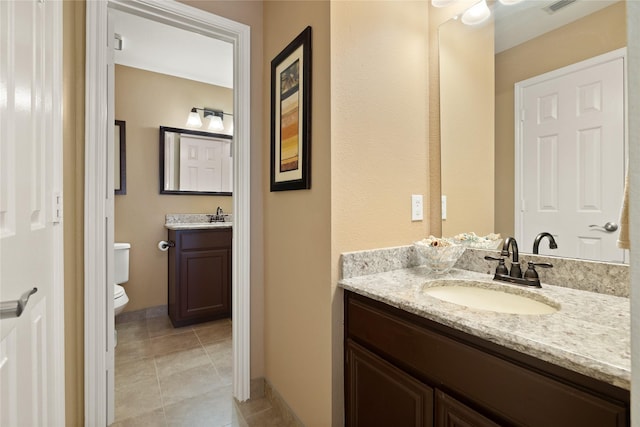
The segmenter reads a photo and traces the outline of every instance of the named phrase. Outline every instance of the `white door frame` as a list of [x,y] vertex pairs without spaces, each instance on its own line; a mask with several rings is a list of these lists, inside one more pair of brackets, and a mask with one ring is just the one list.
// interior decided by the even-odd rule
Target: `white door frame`
[[233,229],[232,264],[233,291],[232,295],[233,329],[233,396],[242,402],[249,398],[250,382],[250,28],[246,25],[173,1],[143,0],[102,0],[86,2],[86,67],[85,160],[85,308],[85,382],[85,426],[105,426],[107,418],[107,347],[107,299],[113,295],[107,295],[107,248],[112,247],[114,237],[109,238],[107,230],[113,222],[113,205],[109,209],[108,179],[108,153],[113,153],[113,142],[107,139],[107,112],[109,104],[107,82],[108,51],[107,46],[107,26],[108,6],[232,43],[234,51],[234,93],[233,196],[234,225]]
[[[515,140],[514,155],[515,159],[514,180],[515,195],[514,202],[514,232],[516,240],[522,241],[523,224],[522,195],[524,158],[523,153],[524,136],[522,126],[521,115],[524,99],[523,94],[525,89],[529,86],[534,85],[547,80],[555,78],[616,59],[623,58],[624,64],[624,84],[625,92],[627,87],[626,56],[626,46],[573,64],[515,83],[514,88],[514,118]],[[625,159],[628,159],[628,133],[627,128],[628,119],[627,96],[625,96],[624,121],[625,119],[624,142],[624,151]],[[625,173],[629,166],[625,165]],[[626,251],[625,259],[628,263]]]

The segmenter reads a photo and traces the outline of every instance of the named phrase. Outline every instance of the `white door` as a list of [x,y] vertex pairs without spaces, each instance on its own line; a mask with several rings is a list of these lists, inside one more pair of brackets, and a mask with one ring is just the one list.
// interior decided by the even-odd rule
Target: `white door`
[[624,251],[617,248],[619,214],[622,203],[625,169],[625,127],[624,60],[620,52],[616,55],[607,54],[518,84],[520,93],[521,181],[520,205],[521,215],[517,235],[522,247],[529,248],[538,233],[546,231],[554,235],[559,249],[549,251],[547,241],[540,246],[540,253],[602,261],[624,262]]
[[13,304],[3,304],[0,322],[0,426],[64,426],[64,366],[63,283],[61,206],[61,149],[61,64],[62,2],[29,0],[25,1],[0,1],[0,299],[3,303],[16,300],[29,289],[37,288],[19,317],[14,317]]
[[[180,190],[193,191],[231,191],[222,189],[223,172],[222,169],[222,145],[219,139],[191,137],[181,133],[180,140]],[[224,175],[228,178],[228,174]]]

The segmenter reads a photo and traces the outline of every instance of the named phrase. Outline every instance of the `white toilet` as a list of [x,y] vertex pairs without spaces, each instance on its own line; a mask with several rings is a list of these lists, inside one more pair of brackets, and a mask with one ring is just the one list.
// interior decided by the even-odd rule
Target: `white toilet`
[[129,278],[129,261],[130,243],[114,243],[114,311],[116,316],[122,312],[129,300],[124,289],[121,285],[127,282]]

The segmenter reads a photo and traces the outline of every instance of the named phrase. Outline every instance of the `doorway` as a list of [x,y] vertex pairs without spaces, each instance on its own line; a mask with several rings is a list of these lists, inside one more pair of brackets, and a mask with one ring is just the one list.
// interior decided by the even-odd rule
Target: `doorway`
[[234,320],[232,329],[233,343],[233,396],[242,402],[249,397],[249,282],[249,211],[249,171],[250,142],[249,137],[249,61],[250,53],[248,26],[179,3],[169,2],[155,3],[142,0],[130,2],[116,1],[87,3],[87,101],[86,126],[87,146],[85,186],[85,314],[85,412],[88,425],[105,425],[113,419],[113,398],[108,396],[108,390],[113,388],[103,373],[113,371],[113,348],[107,326],[112,321],[113,293],[109,291],[113,275],[113,253],[108,249],[113,247],[114,208],[111,159],[105,153],[113,153],[112,130],[107,124],[113,122],[113,99],[108,90],[110,86],[106,72],[109,65],[106,45],[113,43],[107,38],[108,9],[111,8],[229,42],[234,46],[234,94],[233,99],[234,133],[233,156],[234,160],[233,208],[234,218],[232,253],[233,257],[232,274],[234,286],[232,305]]

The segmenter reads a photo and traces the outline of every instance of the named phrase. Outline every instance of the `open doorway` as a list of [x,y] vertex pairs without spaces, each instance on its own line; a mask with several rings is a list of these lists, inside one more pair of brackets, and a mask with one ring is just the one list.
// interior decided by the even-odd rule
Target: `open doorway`
[[[233,52],[233,148],[233,234],[231,275],[233,283],[232,307],[234,318],[232,329],[233,345],[231,351],[234,369],[226,374],[232,382],[233,397],[245,401],[249,396],[249,156],[249,27],[178,3],[166,2],[159,4],[142,1],[127,2],[111,1],[87,3],[87,136],[86,181],[86,211],[85,218],[86,234],[85,283],[92,285],[85,288],[85,401],[87,423],[93,425],[105,425],[114,420],[113,382],[108,379],[113,377],[113,340],[108,326],[113,326],[113,276],[114,208],[112,160],[106,153],[113,153],[112,129],[107,124],[113,123],[115,102],[112,90],[113,84],[104,74],[110,66],[107,44],[112,47],[113,43],[101,29],[109,28],[111,33],[114,26],[108,24],[109,9],[164,23],[170,26],[184,29],[231,44]],[[133,174],[129,173],[127,189],[131,189]],[[157,247],[144,247],[140,251],[157,251]],[[159,163],[149,161],[149,166],[155,167]],[[207,105],[193,105],[190,107],[211,107]],[[215,212],[217,205],[210,208]],[[109,372],[106,379],[103,372]]]
[[[233,134],[233,44],[227,42],[114,9],[109,12],[116,36],[114,47],[114,115],[120,131],[114,157],[124,168],[115,167],[114,234],[116,253],[114,260],[114,301],[116,340],[114,355],[114,422],[134,423],[185,420],[185,410],[198,418],[205,415],[214,424],[225,425],[232,422],[229,402],[232,392],[231,246],[233,198],[233,158],[230,151]],[[183,239],[205,239],[198,248],[182,246]],[[181,229],[188,223],[207,221],[209,217],[217,221],[193,228]],[[193,405],[205,406],[207,411],[195,411]],[[162,241],[170,241],[174,246],[157,246]]]

